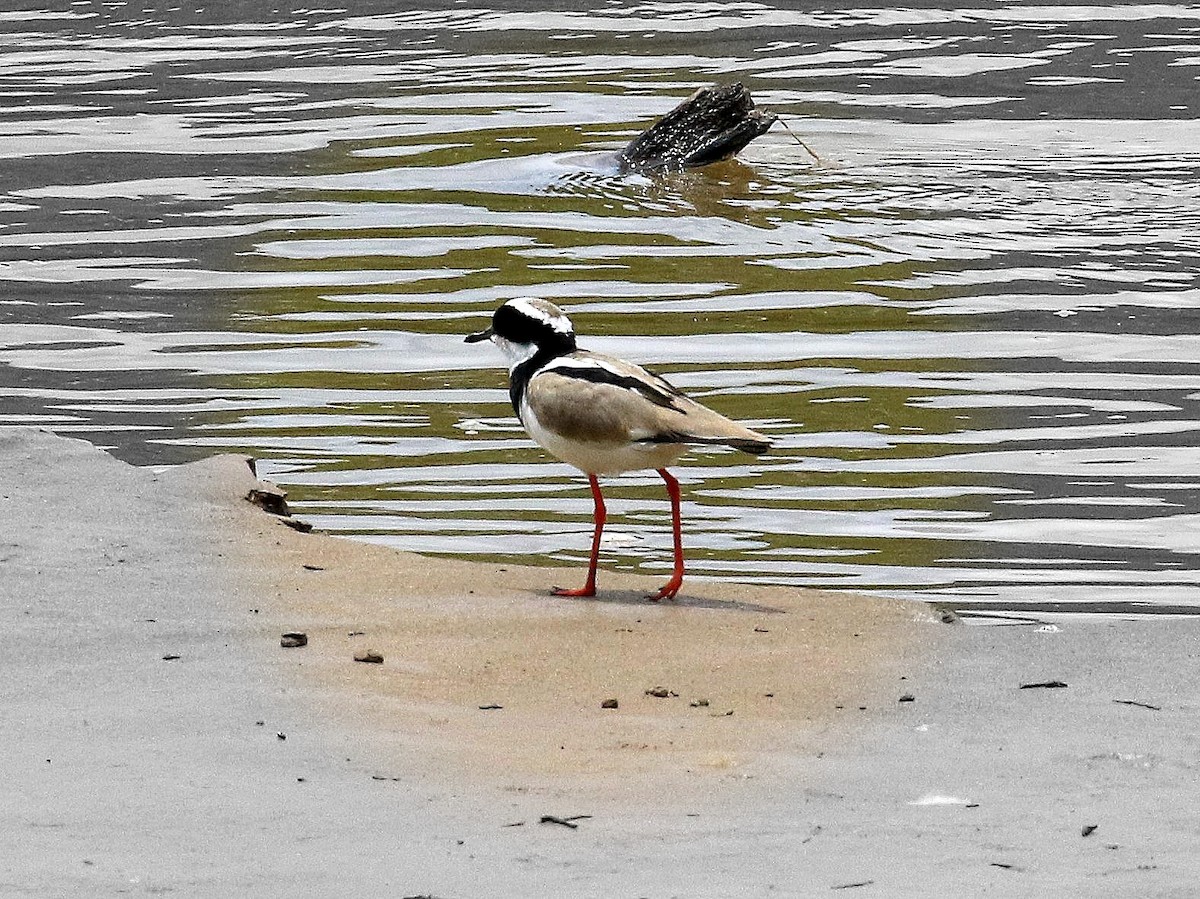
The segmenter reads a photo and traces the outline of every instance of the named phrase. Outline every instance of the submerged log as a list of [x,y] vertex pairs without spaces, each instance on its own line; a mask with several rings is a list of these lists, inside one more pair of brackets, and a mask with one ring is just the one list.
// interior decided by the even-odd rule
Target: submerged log
[[642,171],[676,170],[705,165],[734,156],[751,141],[766,132],[777,120],[777,115],[757,109],[749,93],[740,82],[698,90],[629,143],[619,155],[624,168]]

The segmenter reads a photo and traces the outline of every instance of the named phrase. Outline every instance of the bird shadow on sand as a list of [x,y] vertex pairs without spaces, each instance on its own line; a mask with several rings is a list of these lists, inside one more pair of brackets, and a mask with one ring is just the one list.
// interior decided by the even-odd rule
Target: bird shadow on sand
[[583,602],[603,604],[636,606],[654,608],[691,608],[735,612],[778,614],[786,614],[786,609],[740,600],[723,600],[707,597],[691,596],[682,594],[674,598],[655,601],[650,600],[644,592],[628,590],[600,591],[593,597],[558,597],[551,591],[551,597],[571,602]]

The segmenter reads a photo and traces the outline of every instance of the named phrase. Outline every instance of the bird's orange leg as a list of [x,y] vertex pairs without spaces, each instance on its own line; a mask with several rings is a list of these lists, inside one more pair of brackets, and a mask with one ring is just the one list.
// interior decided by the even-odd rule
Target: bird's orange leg
[[664,480],[671,504],[674,545],[674,566],[672,578],[657,592],[648,596],[651,601],[674,598],[682,584],[684,569],[684,556],[682,544],[682,535],[680,501],[680,494],[678,482],[666,469],[657,469],[658,473]]
[[589,473],[588,477],[594,500],[594,532],[588,574],[585,585],[578,589],[570,589],[556,588],[552,591],[554,595],[566,597],[587,597],[594,596],[596,592],[596,577],[601,537],[606,520],[606,509],[598,481],[595,475]]

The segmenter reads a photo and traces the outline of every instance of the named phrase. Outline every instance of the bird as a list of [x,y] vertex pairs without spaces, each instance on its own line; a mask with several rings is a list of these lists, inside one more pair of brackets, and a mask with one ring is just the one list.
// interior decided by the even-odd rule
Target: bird
[[664,481],[671,506],[674,553],[673,575],[661,589],[646,598],[655,601],[674,598],[681,587],[685,570],[678,480],[667,470],[693,445],[723,445],[758,456],[770,448],[772,440],[690,399],[661,377],[629,361],[577,348],[573,324],[565,313],[549,301],[534,297],[515,297],[498,306],[488,327],[465,337],[467,343],[490,341],[505,355],[509,366],[509,397],[519,420],[531,438],[555,457],[587,475],[594,503],[594,530],[585,585],[577,589],[554,588],[554,595],[568,597],[595,597],[599,549],[607,513],[598,476],[653,468]]

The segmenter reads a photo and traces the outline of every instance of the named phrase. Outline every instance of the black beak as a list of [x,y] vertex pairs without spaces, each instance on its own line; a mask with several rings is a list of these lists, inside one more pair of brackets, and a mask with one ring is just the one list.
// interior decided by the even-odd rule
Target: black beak
[[489,340],[493,335],[493,330],[490,326],[479,332],[473,333],[465,337],[465,343],[474,343]]

